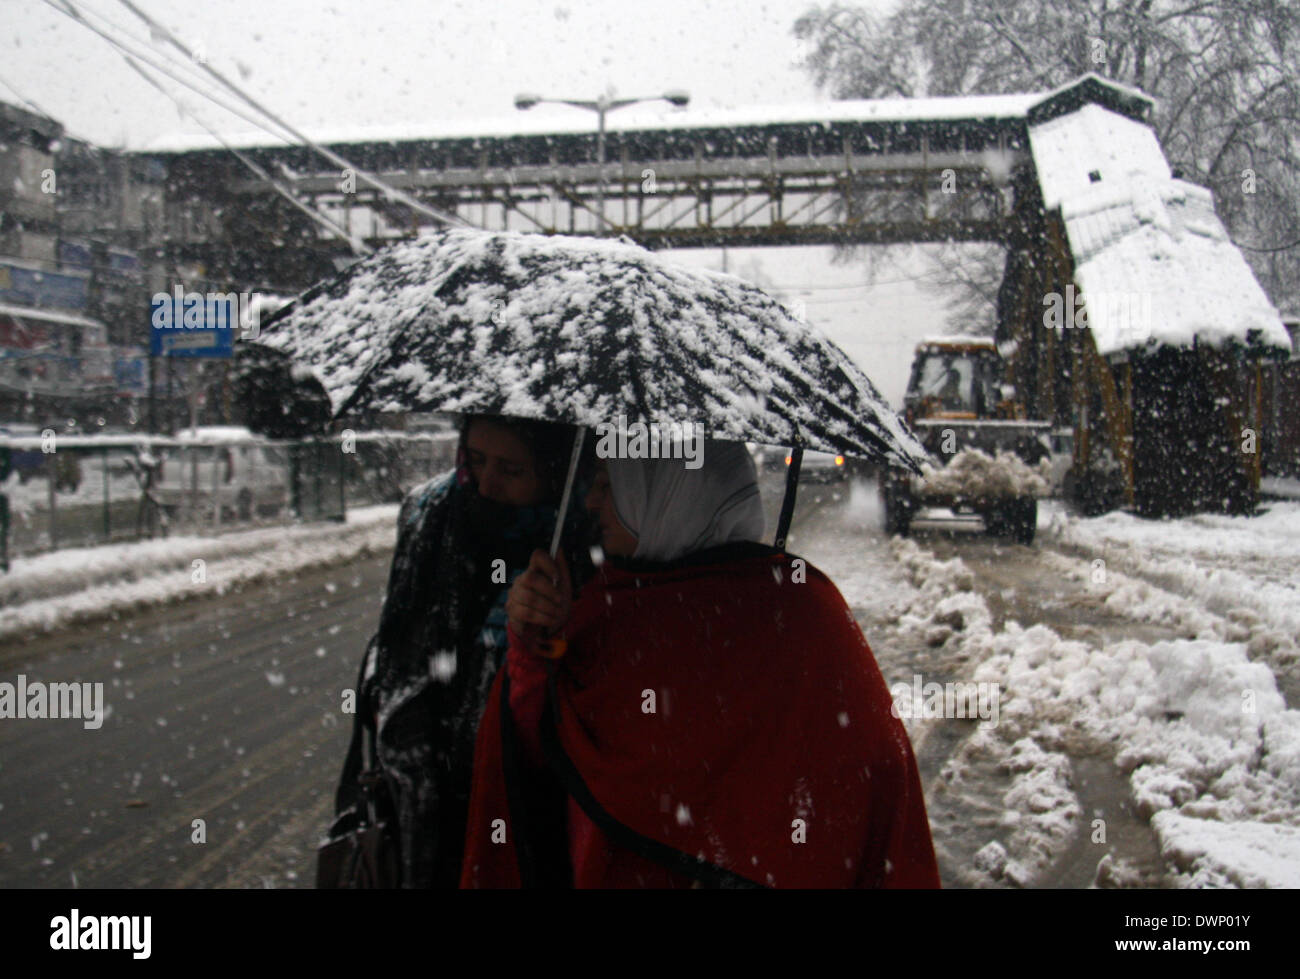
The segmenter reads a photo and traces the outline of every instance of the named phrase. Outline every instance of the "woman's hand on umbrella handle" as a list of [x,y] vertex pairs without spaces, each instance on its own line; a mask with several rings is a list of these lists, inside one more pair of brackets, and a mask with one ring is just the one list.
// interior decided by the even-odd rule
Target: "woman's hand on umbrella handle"
[[533,551],[528,569],[516,579],[507,597],[506,610],[510,625],[522,636],[538,638],[555,633],[568,621],[572,605],[572,587],[567,563],[562,553],[554,560],[543,549]]

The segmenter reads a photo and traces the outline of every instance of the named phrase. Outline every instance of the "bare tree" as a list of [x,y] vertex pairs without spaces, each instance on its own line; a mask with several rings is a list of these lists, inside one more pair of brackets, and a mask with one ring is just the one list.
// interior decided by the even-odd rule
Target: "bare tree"
[[[1219,214],[1275,305],[1300,312],[1300,36],[1300,7],[1292,0],[904,0],[884,18],[850,5],[813,6],[796,21],[793,33],[808,46],[804,64],[817,84],[838,99],[1010,93],[1050,89],[1089,71],[1143,90],[1158,100],[1152,123],[1172,168],[1184,178],[1212,189]],[[947,248],[936,259],[939,286],[951,297],[949,307],[969,330],[972,320],[992,328],[990,302],[1001,276],[1000,248]]]

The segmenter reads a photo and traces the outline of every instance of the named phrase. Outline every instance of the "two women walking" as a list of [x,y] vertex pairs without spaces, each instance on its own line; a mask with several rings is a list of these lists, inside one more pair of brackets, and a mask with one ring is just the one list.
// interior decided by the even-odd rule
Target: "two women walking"
[[[557,495],[553,479],[569,439],[552,432],[528,445],[538,479],[533,492],[512,493],[496,480],[526,469],[478,440],[492,422],[467,426],[462,482],[430,484],[408,503],[379,635],[373,647],[381,761],[400,788],[404,883],[415,886],[512,887],[936,887],[938,875],[914,756],[868,645],[834,584],[807,561],[762,544],[763,514],[754,464],[743,445],[707,442],[699,469],[672,459],[601,459],[585,494],[585,509],[601,540],[597,567],[587,561],[580,507],[572,507],[567,547],[552,560],[544,548],[549,529],[531,521]],[[511,584],[484,575],[498,552],[506,558]]]

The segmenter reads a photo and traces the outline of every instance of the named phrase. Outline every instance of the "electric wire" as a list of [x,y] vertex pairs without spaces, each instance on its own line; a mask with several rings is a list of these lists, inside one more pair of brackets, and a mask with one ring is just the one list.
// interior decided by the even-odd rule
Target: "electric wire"
[[[270,128],[262,121],[242,109],[219,97],[210,90],[200,87],[193,79],[182,77],[174,69],[177,63],[164,54],[159,56],[171,63],[171,67],[160,63],[149,53],[145,53],[110,35],[85,18],[81,10],[74,6],[70,0],[43,0],[47,5],[97,34],[121,53],[127,53],[241,119],[279,139],[289,141],[285,135]],[[86,6],[85,11],[92,14],[110,28],[124,35],[136,46],[143,43],[121,27]]]
[[[202,67],[284,131],[278,132],[263,121],[224,100],[139,51],[130,47],[89,21],[70,0],[43,0],[46,4],[100,36],[123,54],[128,53],[217,105],[278,139],[288,143],[301,142],[344,170],[351,170],[359,180],[382,192],[388,199],[397,201],[439,222],[473,226],[459,217],[446,215],[397,190],[333,152],[317,145],[289,124],[257,103],[205,63]],[[192,70],[195,62],[193,53],[143,12],[138,12],[152,31],[186,52],[190,60],[184,66]],[[123,33],[135,43],[142,43],[123,28],[99,13],[85,9],[112,29]],[[175,61],[165,54],[160,56],[176,65]]]
[[247,167],[270,184],[272,188],[314,221],[346,240],[356,255],[370,254],[371,249],[335,221],[305,204],[277,181],[255,162],[226,142],[217,131],[206,123],[141,67],[137,59],[146,61],[153,67],[220,105],[252,122],[257,121],[230,107],[149,59],[142,57],[114,38],[108,36],[80,16],[69,0],[61,0],[69,9],[65,12],[110,42],[128,65],[176,106],[179,111],[197,123]]
[[354,254],[361,255],[371,254],[372,249],[337,222],[301,201],[288,189],[282,185],[254,161],[228,143],[211,127],[177,100],[152,78],[130,57],[124,54],[127,64],[177,105],[178,109],[205,129],[242,163],[270,185],[287,200],[310,218],[347,241]]
[[[199,67],[247,104],[289,132],[300,142],[342,169],[352,171],[360,181],[383,193],[389,200],[398,202],[441,223],[465,227],[475,226],[456,215],[446,214],[387,184],[367,171],[352,164],[326,147],[322,147],[260,103],[237,85],[204,61]],[[162,37],[194,62],[194,53],[167,29],[130,0],[119,0],[125,7],[146,23],[153,34]]]

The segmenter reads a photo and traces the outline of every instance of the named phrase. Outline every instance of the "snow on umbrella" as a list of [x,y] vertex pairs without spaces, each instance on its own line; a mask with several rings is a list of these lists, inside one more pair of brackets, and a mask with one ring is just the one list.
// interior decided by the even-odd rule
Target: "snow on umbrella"
[[425,411],[509,415],[592,427],[619,419],[663,425],[703,422],[709,437],[787,446],[799,438],[809,448],[861,457],[916,471],[925,451],[846,354],[760,289],[729,275],[677,267],[628,241],[456,229],[441,231],[387,247],[305,293],[266,322],[259,341],[314,369],[325,388],[336,417],[364,412]]

